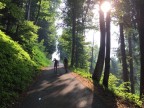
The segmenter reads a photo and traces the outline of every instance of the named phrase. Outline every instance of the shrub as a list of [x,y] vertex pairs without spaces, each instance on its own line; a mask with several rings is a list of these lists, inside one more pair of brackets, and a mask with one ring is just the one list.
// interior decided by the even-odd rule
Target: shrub
[[[126,88],[124,86],[127,84],[129,84],[129,82],[121,83],[121,85],[119,81],[120,81],[115,75],[111,74],[110,73],[109,80],[109,89],[115,96],[120,97],[126,101],[127,99],[129,103],[130,102],[131,102],[137,106],[141,107],[140,106],[142,105],[142,101],[139,100],[139,96],[137,94],[133,94],[128,92],[126,92]],[[91,74],[90,73],[85,71],[86,70],[80,69],[73,69],[75,73],[76,73],[84,77],[85,78],[86,78],[92,81],[91,76]],[[102,85],[103,75],[102,76],[100,81],[100,85]]]
[[28,53],[24,51],[20,45],[12,40],[11,39],[11,38],[7,36],[2,32],[0,30],[0,80],[1,78],[0,85],[0,107],[3,108],[7,107],[8,104],[12,103],[13,100],[18,97],[18,93],[22,92],[28,85],[31,81],[34,75],[35,75],[35,71],[37,66],[35,62],[31,60],[31,59]]
[[74,72],[84,77],[85,78],[86,78],[92,81],[91,77],[92,79],[92,75],[84,69],[77,68],[73,70],[75,71]]
[[32,56],[32,60],[36,62],[38,66],[49,66],[47,65],[51,63],[51,61],[50,60],[46,58],[46,54],[41,50],[39,46],[35,46],[34,48],[33,46]]

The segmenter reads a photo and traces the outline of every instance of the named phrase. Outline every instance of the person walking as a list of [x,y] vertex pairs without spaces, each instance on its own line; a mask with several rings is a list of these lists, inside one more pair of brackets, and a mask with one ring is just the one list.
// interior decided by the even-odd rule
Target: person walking
[[58,59],[57,61],[55,57],[54,59],[54,72],[58,73],[57,72],[57,71]]
[[65,56],[63,63],[64,63],[65,72],[67,73],[68,71],[68,60]]

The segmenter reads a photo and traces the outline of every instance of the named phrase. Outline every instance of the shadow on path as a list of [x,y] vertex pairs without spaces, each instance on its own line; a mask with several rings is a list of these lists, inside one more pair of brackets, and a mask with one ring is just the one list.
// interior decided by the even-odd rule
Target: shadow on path
[[[64,69],[62,66],[58,68],[58,70],[57,74],[54,72],[53,67],[44,68],[42,71],[42,72],[37,81],[31,86],[27,92],[27,96],[23,99],[23,101],[18,104],[17,105],[17,106],[13,108],[117,108],[114,100],[104,101],[103,98],[104,96],[107,100],[109,96],[106,94],[100,94],[103,92],[99,91],[102,89],[95,88],[96,93],[95,91],[94,93],[85,86],[74,76],[69,72],[70,73],[65,73]],[[108,103],[105,102],[110,102],[110,106]]]
[[18,105],[14,108],[91,108],[92,96],[92,92],[91,92],[77,80],[76,79],[76,78],[69,73],[65,74],[64,71],[63,67],[59,68],[57,73],[59,74],[58,76],[55,72],[54,74],[53,68],[48,68],[42,71],[42,73],[39,77],[37,81],[31,86],[27,92],[27,95],[23,101]]
[[96,83],[93,81],[95,86],[94,89],[93,97],[92,108],[118,108],[117,103],[115,96],[111,93],[109,93],[111,92],[107,90],[103,90],[105,89],[100,85]]

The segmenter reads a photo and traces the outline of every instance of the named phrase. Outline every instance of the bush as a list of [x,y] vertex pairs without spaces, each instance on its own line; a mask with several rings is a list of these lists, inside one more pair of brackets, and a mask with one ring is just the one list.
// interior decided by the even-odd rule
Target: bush
[[[130,83],[129,82],[125,82],[121,83],[118,81],[120,81],[115,75],[111,74],[110,73],[109,80],[109,90],[113,92],[116,96],[120,97],[125,100],[128,100],[130,102],[135,103],[135,105],[140,106],[142,105],[142,101],[139,100],[140,96],[139,98],[138,94],[134,94],[127,92],[126,93],[127,89],[126,90],[125,85],[130,85]],[[130,86],[129,89],[130,91]]]
[[[121,83],[121,85],[119,81],[120,81],[115,75],[111,74],[110,73],[109,80],[109,89],[115,96],[120,97],[126,101],[127,99],[129,103],[130,102],[131,102],[137,106],[141,107],[140,106],[142,105],[142,101],[139,100],[139,96],[136,94],[134,94],[126,92],[126,88],[124,86],[127,84],[129,84],[129,82],[127,83]],[[82,76],[83,77],[88,79],[92,81],[91,77],[92,75],[88,72],[84,71],[86,70],[80,69],[73,69],[75,73],[76,73]],[[100,85],[102,85],[103,78],[103,74],[100,81]]]
[[46,66],[51,63],[50,62],[46,57],[46,54],[44,53],[45,47],[44,48],[42,40],[39,44],[38,41],[38,37],[37,32],[39,28],[38,26],[34,25],[32,21],[24,21],[24,22],[21,27],[19,31],[19,36],[20,34],[19,41],[19,42],[22,46],[25,51],[27,51],[30,56],[35,63],[39,66]]
[[92,75],[84,69],[77,68],[73,70],[75,71],[74,72],[82,76],[83,77],[88,79],[92,81],[91,77],[92,79]]
[[0,30],[0,77],[1,81],[0,82],[0,108],[4,108],[7,107],[8,104],[12,103],[13,100],[18,97],[18,93],[20,93],[28,86],[31,81],[33,77],[36,73],[35,72],[37,66],[35,62],[31,60],[31,59],[28,53],[24,51],[20,45],[12,40],[11,39],[11,38],[7,36],[2,32]]
[[42,50],[41,51],[39,46],[35,46],[34,48],[33,46],[32,59],[32,60],[36,62],[38,66],[49,66],[47,65],[52,63],[51,62],[50,60],[46,58],[46,55]]

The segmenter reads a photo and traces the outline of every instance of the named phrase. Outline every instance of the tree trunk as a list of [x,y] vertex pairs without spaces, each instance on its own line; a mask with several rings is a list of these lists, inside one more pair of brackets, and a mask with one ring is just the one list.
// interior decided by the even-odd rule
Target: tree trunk
[[144,40],[144,11],[143,13],[144,7],[144,1],[142,0],[140,0],[139,13],[139,34],[140,48],[140,58],[141,56],[140,60],[141,64],[140,75],[140,98],[143,98],[144,96],[144,48],[143,44]]
[[94,57],[93,56],[94,44],[94,33],[93,36],[93,40],[92,49],[92,53],[91,62],[90,71],[92,74],[93,68],[93,61]]
[[39,3],[38,11],[34,24],[36,25],[38,21],[39,16],[41,8],[41,4],[42,0],[40,0],[40,5]]
[[103,81],[103,85],[107,88],[108,88],[108,84],[110,69],[110,12],[111,11],[107,12],[106,23],[106,53],[105,64],[105,68]]
[[75,8],[76,8],[75,4],[76,6],[75,2],[76,4],[75,0],[74,1],[74,2],[72,10],[72,48],[71,61],[71,67],[75,66],[74,65],[75,53],[75,38],[76,24],[76,11]]
[[[99,82],[102,74],[104,64],[105,52],[105,29],[104,14],[103,12],[100,7],[100,19],[99,17],[100,25],[100,31],[101,35],[100,44],[100,48],[98,58],[94,71],[92,78],[94,80],[98,82]],[[100,5],[102,4],[103,0],[99,1],[101,2]]]
[[31,4],[31,0],[27,0],[26,9],[26,20],[30,20],[30,10]]
[[78,61],[78,38],[77,36],[76,41],[75,54],[75,66],[76,68],[80,66],[77,65],[79,64]]
[[[123,23],[120,23],[120,34],[121,48],[121,57],[122,61],[123,75],[123,81],[125,82],[129,82],[128,71],[128,67],[126,59],[126,54],[125,47],[124,38],[123,27]],[[125,91],[129,91],[128,86],[128,84],[125,84],[125,88],[128,89]]]
[[15,34],[17,38],[19,35],[18,36],[19,28],[20,27],[17,23],[16,28]]
[[130,35],[128,38],[129,48],[129,52],[130,60],[129,58],[130,71],[130,75],[131,89],[131,93],[135,94],[133,93],[135,93],[134,84],[134,76],[133,65],[133,61],[132,48],[132,39]]
[[6,33],[9,33],[11,24],[10,23],[10,18],[8,17],[6,21]]

